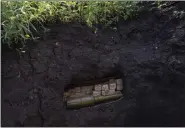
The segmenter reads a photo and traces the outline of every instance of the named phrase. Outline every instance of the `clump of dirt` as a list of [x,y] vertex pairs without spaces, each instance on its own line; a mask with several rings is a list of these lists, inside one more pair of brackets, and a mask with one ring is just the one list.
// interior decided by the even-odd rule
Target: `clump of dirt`
[[[41,40],[31,47],[28,47],[27,51],[19,58],[14,53],[10,52],[3,53],[2,60],[2,126],[185,126],[185,99],[184,95],[185,91],[185,53],[185,23],[183,18],[173,15],[174,11],[183,11],[184,1],[167,7],[161,10],[157,9],[141,13],[138,18],[125,22],[120,21],[116,30],[107,29],[105,30],[98,30],[95,35],[89,27],[76,23],[62,25],[58,24],[50,27],[51,31]],[[124,98],[114,103],[108,104],[104,104],[94,107],[85,108],[75,111],[66,110],[63,101],[63,96],[64,88],[79,81],[93,80],[113,75],[111,74],[119,74],[124,80]]]

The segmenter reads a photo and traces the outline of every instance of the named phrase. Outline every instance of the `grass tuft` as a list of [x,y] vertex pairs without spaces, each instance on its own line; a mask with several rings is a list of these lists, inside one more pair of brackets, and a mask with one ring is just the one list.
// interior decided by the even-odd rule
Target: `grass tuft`
[[37,39],[36,35],[37,35],[41,32],[45,32],[48,30],[44,26],[49,23],[57,23],[55,22],[60,21],[63,23],[75,21],[84,23],[91,27],[95,24],[99,24],[106,27],[117,22],[120,18],[126,20],[135,16],[138,9],[137,2],[131,2],[119,1],[115,2],[111,1],[102,2],[90,1],[83,1],[79,2],[75,1],[48,2],[42,1],[38,2],[34,1],[1,1],[2,12],[1,16],[2,20],[2,31],[1,35],[2,43],[7,44],[11,48],[17,44],[21,44],[21,47],[25,45],[27,40],[33,40]]

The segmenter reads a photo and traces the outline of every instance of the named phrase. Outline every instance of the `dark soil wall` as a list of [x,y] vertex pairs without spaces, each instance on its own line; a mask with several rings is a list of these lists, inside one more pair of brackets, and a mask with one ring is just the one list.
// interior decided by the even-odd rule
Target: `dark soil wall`
[[[36,42],[36,44],[28,47],[27,51],[20,58],[16,57],[15,53],[9,52],[3,53],[2,60],[2,126],[185,126],[185,96],[185,26],[185,20],[172,15],[174,10],[182,10],[184,2],[179,3],[161,10],[156,9],[144,11],[135,19],[128,21],[119,22],[117,30],[105,29],[107,30],[99,30],[95,35],[91,29],[86,26],[76,23],[65,25],[59,25],[51,26],[51,31],[41,40]],[[63,89],[73,83],[85,80],[93,80],[99,78],[104,78],[113,74],[121,76],[124,80],[124,98],[114,103],[104,104],[98,106],[72,111],[66,110],[63,101]]]

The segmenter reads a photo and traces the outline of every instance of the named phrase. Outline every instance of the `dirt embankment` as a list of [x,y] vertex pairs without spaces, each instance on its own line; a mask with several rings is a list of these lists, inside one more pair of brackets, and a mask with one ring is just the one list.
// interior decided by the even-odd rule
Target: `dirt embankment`
[[[2,125],[5,126],[185,126],[184,119],[185,121],[185,57],[185,20],[177,15],[174,15],[174,11],[178,10],[182,11],[184,2],[165,8],[162,10],[154,9],[140,14],[137,19],[119,23],[117,30],[99,30],[95,35],[88,26],[83,26],[79,24],[57,25],[51,27],[51,32],[33,46],[28,49],[26,53],[19,58],[12,52],[7,52],[3,54],[2,59]],[[124,98],[116,103],[99,105],[95,107],[85,108],[75,111],[70,111],[66,110],[63,104],[63,89],[73,83],[85,80],[91,80],[113,75],[118,73],[124,80]]]

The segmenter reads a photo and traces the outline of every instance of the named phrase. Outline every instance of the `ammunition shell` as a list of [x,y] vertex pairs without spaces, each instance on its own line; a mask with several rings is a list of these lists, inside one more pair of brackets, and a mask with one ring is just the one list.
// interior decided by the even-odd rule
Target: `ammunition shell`
[[122,97],[122,93],[119,91],[114,94],[112,95],[103,96],[99,96],[95,97],[95,103],[98,103],[106,101],[110,101],[116,99],[120,99],[118,98]]
[[114,90],[104,90],[106,91],[102,91],[102,95],[104,96],[108,95],[112,95],[116,93],[116,91]]
[[116,80],[115,79],[111,79],[110,81],[109,79],[109,89],[111,90],[115,90],[116,88]]
[[84,96],[86,97],[79,98],[69,99],[67,102],[67,108],[73,108],[84,107],[88,105],[89,107],[89,105],[93,105],[95,102],[94,97],[92,96]]
[[94,86],[94,90],[97,91],[101,91],[102,89],[102,85],[100,84],[98,84]]
[[101,95],[101,91],[93,91],[93,96],[100,96]]
[[116,82],[117,85],[116,90],[120,90],[118,91],[123,90],[123,84],[122,79],[117,79]]
[[109,88],[108,84],[103,84],[102,87],[103,92],[104,91],[109,90]]

